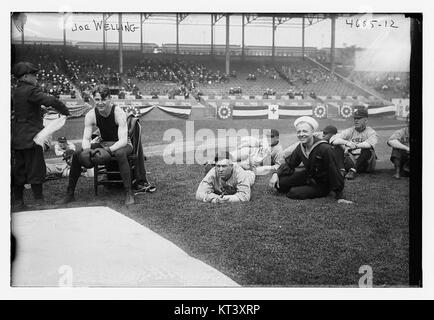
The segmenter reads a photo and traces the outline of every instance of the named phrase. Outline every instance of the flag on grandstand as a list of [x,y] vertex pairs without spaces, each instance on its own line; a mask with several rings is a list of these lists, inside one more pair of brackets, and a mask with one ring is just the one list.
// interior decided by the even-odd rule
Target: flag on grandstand
[[313,114],[312,106],[310,105],[296,105],[298,106],[291,105],[289,106],[285,105],[281,105],[280,107],[279,105],[279,118],[282,119],[291,117],[308,116],[312,116]]
[[268,113],[269,113],[267,105],[260,106],[242,105],[235,105],[233,108],[233,119],[268,119]]
[[233,110],[232,106],[228,104],[225,103],[217,107],[217,119],[224,120],[232,118]]
[[272,104],[268,105],[268,119],[279,119],[279,105],[270,105]]
[[379,115],[383,116],[394,115],[396,114],[396,105],[389,103],[386,104],[382,102],[371,104],[368,107],[368,115],[372,116],[373,115]]
[[166,102],[164,106],[162,105],[158,105],[157,107],[163,111],[169,114],[180,118],[187,119],[190,117],[192,107],[188,104],[176,105],[178,104]]

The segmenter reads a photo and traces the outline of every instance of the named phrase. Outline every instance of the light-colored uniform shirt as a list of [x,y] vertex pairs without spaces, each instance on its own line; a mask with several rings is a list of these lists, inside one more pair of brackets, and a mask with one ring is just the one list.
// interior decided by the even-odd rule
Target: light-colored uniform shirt
[[397,130],[396,130],[388,140],[388,144],[390,140],[397,140],[403,144],[404,145],[408,147],[410,146],[410,140],[409,129],[408,127],[404,127],[404,128]]
[[[205,202],[210,202],[216,198],[220,198],[222,194],[229,198],[229,202],[240,202],[249,201],[251,196],[251,187],[254,182],[255,176],[252,171],[245,170],[236,164],[233,164],[233,169],[231,177],[226,181],[224,181],[219,177],[215,168],[210,170],[200,183],[196,193],[196,199]],[[225,191],[227,187],[236,190],[236,193],[232,195],[226,195]]]
[[[362,132],[358,132],[354,127],[352,127],[342,131],[342,132],[338,133],[330,138],[331,145],[338,137],[345,140],[350,141],[356,144],[361,143],[367,143],[372,148],[374,148],[378,141],[378,137],[376,131],[370,127],[366,127]],[[350,152],[355,155],[360,153],[362,149],[355,149]]]
[[280,165],[284,162],[283,149],[280,143],[279,143],[274,146],[269,145],[267,137],[263,137],[260,141],[258,138],[251,136],[241,137],[241,142],[237,149],[231,152],[232,157],[234,161],[239,161],[238,163],[244,170],[255,170],[257,175],[266,175],[273,172],[276,172]]

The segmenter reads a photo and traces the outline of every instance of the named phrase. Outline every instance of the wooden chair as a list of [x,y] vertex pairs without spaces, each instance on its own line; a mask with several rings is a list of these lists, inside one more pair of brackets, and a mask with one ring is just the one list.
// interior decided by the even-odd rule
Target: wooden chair
[[[94,165],[94,187],[95,195],[99,194],[98,193],[98,186],[101,185],[121,184],[123,183],[118,166],[117,162],[114,156],[112,156],[112,160],[106,164],[98,165]],[[131,140],[133,148],[132,153],[128,157],[128,161],[130,166],[131,178],[131,182],[133,186],[136,183],[135,170],[139,157],[138,153],[140,149],[139,146],[141,143],[141,126],[138,118],[131,115],[127,117],[128,131],[128,135]]]

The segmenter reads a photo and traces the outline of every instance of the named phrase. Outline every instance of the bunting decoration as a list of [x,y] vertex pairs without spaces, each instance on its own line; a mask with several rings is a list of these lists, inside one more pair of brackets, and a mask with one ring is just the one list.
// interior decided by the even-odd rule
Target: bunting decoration
[[150,112],[155,106],[156,105],[140,106],[131,105],[127,105],[123,107],[124,110],[127,114],[128,115],[132,114],[135,117],[139,117]]
[[314,108],[313,113],[313,115],[317,118],[325,118],[327,115],[327,111],[324,105],[318,105]]
[[282,119],[291,117],[308,116],[312,116],[313,113],[311,105],[307,105],[305,106],[279,106],[279,118]]
[[244,106],[239,105],[235,105],[234,107],[233,105],[233,119],[268,119],[268,115],[269,109],[267,105],[259,106],[250,106],[242,105]]
[[232,109],[230,105],[222,105],[217,108],[217,118],[220,119],[225,120],[232,117]]
[[167,102],[164,106],[160,105],[157,106],[158,108],[167,113],[173,116],[178,117],[184,119],[188,119],[190,116],[192,107],[191,106],[186,104],[180,105],[176,105],[175,103],[171,103]]

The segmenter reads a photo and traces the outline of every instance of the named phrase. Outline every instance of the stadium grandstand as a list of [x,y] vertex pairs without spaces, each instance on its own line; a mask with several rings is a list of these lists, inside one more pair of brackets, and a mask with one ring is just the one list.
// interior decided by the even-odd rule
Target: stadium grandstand
[[[210,44],[179,43],[177,30],[177,42],[161,44],[142,42],[142,36],[140,42],[106,41],[105,35],[102,41],[68,41],[64,33],[64,41],[44,38],[25,38],[22,32],[21,39],[12,39],[13,59],[30,61],[39,66],[42,71],[39,79],[44,91],[57,96],[88,101],[92,90],[97,84],[107,84],[119,99],[136,99],[166,97],[170,99],[179,98],[199,101],[230,98],[242,99],[251,101],[255,99],[291,99],[311,101],[315,103],[336,102],[347,99],[363,102],[375,100],[389,105],[393,99],[409,98],[409,72],[361,72],[354,67],[357,54],[365,49],[353,46],[340,48],[335,47],[333,37],[333,22],[337,16],[330,14],[304,15],[253,15],[243,14],[243,27],[260,19],[275,27],[295,18],[302,19],[303,42],[301,46],[275,46],[274,35],[272,46],[245,45],[244,39],[242,45],[216,44],[212,38]],[[330,18],[332,29],[332,47],[319,48],[304,45],[304,28]],[[214,24],[220,19],[224,18],[225,14],[212,14]],[[187,15],[176,14],[177,24]],[[227,23],[226,32],[230,29]]]

